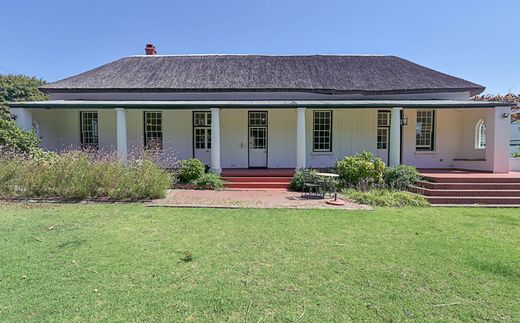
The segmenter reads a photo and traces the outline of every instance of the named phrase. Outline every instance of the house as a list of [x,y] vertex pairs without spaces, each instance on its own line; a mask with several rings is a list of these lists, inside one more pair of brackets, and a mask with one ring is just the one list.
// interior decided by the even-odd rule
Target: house
[[27,129],[36,127],[42,138],[42,147],[60,152],[71,147],[98,150],[116,150],[120,159],[124,161],[134,153],[149,149],[179,159],[197,157],[218,173],[224,168],[276,168],[331,167],[338,158],[366,150],[373,152],[389,165],[408,164],[423,168],[458,168],[499,172],[509,172],[510,103],[470,101],[471,97],[484,91],[483,86],[427,68],[396,56],[356,55],[295,55],[279,56],[257,55],[157,55],[154,45],[146,45],[146,55],[126,57],[77,75],[44,86],[40,89],[49,95],[50,101],[12,103],[10,107],[20,127]]

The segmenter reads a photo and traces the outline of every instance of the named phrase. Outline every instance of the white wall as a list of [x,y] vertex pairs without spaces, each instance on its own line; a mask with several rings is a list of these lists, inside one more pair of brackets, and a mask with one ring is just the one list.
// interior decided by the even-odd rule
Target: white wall
[[49,150],[60,152],[65,150],[76,149],[80,148],[79,111],[77,110],[59,109],[57,110],[32,110],[33,122],[34,123],[39,125],[39,131],[42,138],[41,146]]
[[[421,168],[451,168],[463,165],[469,166],[477,164],[475,160],[485,159],[485,149],[475,149],[475,126],[480,119],[487,120],[487,113],[488,109],[444,109],[436,110],[435,123],[435,138],[434,151],[416,151],[415,147],[416,133],[416,118],[417,110],[413,109],[406,109],[404,112],[408,119],[408,125],[403,127],[403,154],[402,163],[414,165]],[[468,163],[464,161],[457,162],[453,159],[460,159],[473,160]]]
[[[358,152],[369,151],[376,154],[377,110],[363,109],[341,109],[333,110],[333,117],[332,152],[313,152],[313,109],[307,109],[306,114],[306,127],[307,137],[306,135],[307,166],[317,168],[331,167],[335,164],[336,160],[348,155],[352,155]],[[294,112],[294,124],[296,116]]]
[[[407,109],[403,112],[408,118],[408,125],[403,127],[403,163],[415,165],[422,168],[443,168],[462,167],[476,169],[486,169],[490,166],[480,160],[486,158],[485,150],[475,149],[475,126],[480,118],[486,121],[493,109],[480,109],[436,110],[435,137],[435,152],[415,152],[415,141],[416,110]],[[337,159],[366,150],[376,154],[377,109],[341,109],[333,110],[333,149],[331,153],[312,152],[313,109],[306,109],[306,135],[307,167],[332,167]],[[296,166],[296,109],[268,109],[268,126],[268,168],[291,168]],[[43,147],[50,150],[59,151],[72,148],[78,149],[80,144],[79,110],[65,109],[55,110],[32,110],[33,120],[39,124]],[[248,110],[242,109],[234,110],[224,108],[221,112],[221,165],[225,168],[248,168]],[[165,159],[183,159],[192,157],[193,147],[192,110],[163,110],[163,143]],[[116,112],[110,109],[99,109],[99,141],[101,150],[113,150],[116,144]],[[143,151],[144,124],[144,110],[129,110],[127,114],[129,153]],[[454,161],[454,159],[467,159],[464,161]]]
[[512,171],[519,171],[520,173],[520,158],[510,158],[509,163],[511,172]]

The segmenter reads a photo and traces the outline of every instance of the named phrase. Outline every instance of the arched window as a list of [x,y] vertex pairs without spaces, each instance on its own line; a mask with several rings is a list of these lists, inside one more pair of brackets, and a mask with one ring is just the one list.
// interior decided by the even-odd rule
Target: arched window
[[486,124],[482,119],[477,122],[475,130],[475,148],[478,149],[485,149],[486,147]]

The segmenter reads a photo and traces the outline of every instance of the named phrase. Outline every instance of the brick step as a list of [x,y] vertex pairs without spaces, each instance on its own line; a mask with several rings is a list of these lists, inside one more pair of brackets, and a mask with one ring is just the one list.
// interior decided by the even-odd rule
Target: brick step
[[292,177],[283,177],[279,176],[281,177],[222,177],[223,180],[227,182],[277,182],[290,183]]
[[473,190],[471,189],[480,190],[520,190],[520,183],[437,183],[431,182],[421,181],[416,184],[416,186],[431,189],[443,189],[466,190]]
[[239,189],[289,189],[290,185],[289,183],[283,182],[227,182],[223,185],[227,188]]
[[428,196],[426,197],[431,204],[436,205],[440,204],[445,205],[473,205],[477,204],[484,205],[495,205],[493,206],[502,205],[520,205],[520,197],[470,197],[452,196],[448,197],[440,196]]
[[520,178],[518,177],[473,177],[469,176],[465,177],[439,177],[423,176],[426,180],[431,182],[438,183],[515,183],[520,184]]
[[415,193],[425,195],[426,197],[435,196],[441,197],[445,196],[462,197],[516,197],[520,198],[520,190],[501,190],[471,189],[465,190],[443,189],[431,189],[420,187],[415,186],[410,188],[411,191]]

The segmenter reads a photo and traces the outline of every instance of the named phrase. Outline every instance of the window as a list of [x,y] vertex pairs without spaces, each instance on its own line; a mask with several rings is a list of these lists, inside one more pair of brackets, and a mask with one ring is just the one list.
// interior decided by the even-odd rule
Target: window
[[194,142],[195,149],[198,150],[198,149],[207,150],[211,149],[211,112],[194,112],[193,115]]
[[434,147],[434,126],[435,112],[432,110],[417,110],[416,133],[416,150],[421,151],[433,151]]
[[195,127],[202,126],[211,126],[211,113],[209,112],[194,112],[194,119],[193,117],[194,125]]
[[332,111],[313,111],[313,151],[318,152],[328,152],[332,151]]
[[162,112],[144,112],[145,131],[144,146],[146,150],[162,150],[163,146],[162,118]]
[[378,124],[377,133],[377,149],[384,150],[384,149],[388,149],[388,138],[390,126],[390,112],[386,111],[378,111],[377,124]]
[[260,111],[262,112],[249,112],[249,126],[267,126],[267,114],[268,113]]
[[486,124],[483,120],[479,120],[476,125],[475,132],[475,149],[485,149],[486,147]]
[[389,127],[390,125],[390,112],[386,111],[378,111],[378,127]]
[[380,150],[388,149],[388,132],[389,128],[378,128],[377,131],[377,149],[382,149]]
[[80,112],[80,135],[81,145],[82,149],[91,150],[97,150],[99,145],[98,138],[98,112]]

